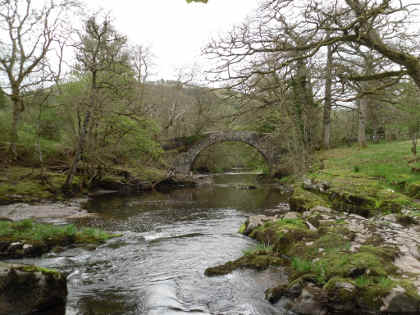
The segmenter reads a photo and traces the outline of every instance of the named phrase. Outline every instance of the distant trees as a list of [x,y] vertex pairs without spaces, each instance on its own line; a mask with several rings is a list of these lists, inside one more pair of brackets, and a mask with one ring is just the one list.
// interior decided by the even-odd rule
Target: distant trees
[[10,144],[9,149],[12,159],[18,158],[16,147],[18,139],[18,126],[25,108],[25,102],[24,93],[39,86],[47,81],[53,81],[56,74],[47,57],[53,49],[54,44],[62,34],[65,13],[79,4],[74,0],[56,0],[45,2],[43,6],[35,5],[33,0],[1,0],[0,5],[0,84],[10,99],[13,107],[13,113],[10,131]]

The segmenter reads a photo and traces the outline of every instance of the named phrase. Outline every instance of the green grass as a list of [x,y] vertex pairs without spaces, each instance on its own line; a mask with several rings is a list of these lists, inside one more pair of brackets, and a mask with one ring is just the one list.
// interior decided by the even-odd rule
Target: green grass
[[243,251],[243,254],[246,255],[263,254],[261,253],[268,254],[273,253],[274,249],[273,246],[268,243],[259,243],[253,248],[247,249]]
[[415,159],[410,151],[411,145],[411,141],[393,142],[369,145],[367,148],[361,149],[357,147],[345,148],[339,148],[326,151],[320,153],[320,158],[324,160],[325,168],[331,170],[337,169],[342,170],[346,170],[354,175],[372,177],[380,180],[392,186],[403,184],[408,184],[416,182],[420,182],[420,173],[412,173],[409,161]]
[[319,158],[325,166],[306,175],[316,182],[327,182],[331,185],[327,194],[304,190],[299,182],[294,186],[295,190],[290,200],[292,209],[304,211],[319,205],[330,207],[340,211],[355,213],[367,217],[388,213],[400,213],[401,209],[407,208],[415,210],[420,207],[412,199],[420,199],[420,174],[411,171],[412,164],[410,162],[414,158],[410,151],[411,142],[392,142],[372,145],[364,149],[354,147],[333,149],[319,153]]
[[312,262],[298,257],[294,257],[292,260],[292,267],[299,273],[307,273],[311,272],[313,268],[313,264]]
[[85,228],[79,229],[73,225],[56,226],[56,225],[37,223],[29,219],[28,219],[16,222],[10,222],[0,221],[0,240],[15,241],[22,241],[30,243],[56,243],[58,246],[61,242],[74,243],[99,243],[104,242],[109,239],[116,236],[108,233],[104,231],[92,228]]

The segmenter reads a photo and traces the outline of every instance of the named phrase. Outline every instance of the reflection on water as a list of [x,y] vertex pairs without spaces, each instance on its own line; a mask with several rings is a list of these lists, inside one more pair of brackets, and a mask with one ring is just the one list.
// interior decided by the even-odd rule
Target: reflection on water
[[66,315],[97,314],[168,314],[285,314],[284,310],[266,303],[263,290],[284,281],[282,272],[241,270],[225,276],[208,278],[203,275],[206,268],[241,256],[242,251],[255,245],[252,240],[237,233],[238,228],[248,215],[275,207],[283,198],[279,192],[267,186],[251,190],[244,190],[236,188],[233,182],[253,183],[255,175],[237,176],[219,176],[215,178],[216,184],[195,189],[176,190],[168,194],[155,192],[133,197],[103,196],[90,201],[88,205],[89,211],[99,214],[99,218],[90,223],[108,230],[123,232],[123,237],[114,239],[94,250],[74,249],[56,255],[52,253],[41,259],[29,259],[25,261],[47,267],[52,267],[69,272],[69,292]]

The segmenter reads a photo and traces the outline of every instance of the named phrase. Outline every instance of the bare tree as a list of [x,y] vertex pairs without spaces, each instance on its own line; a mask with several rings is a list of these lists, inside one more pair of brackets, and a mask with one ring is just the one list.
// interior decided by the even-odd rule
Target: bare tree
[[66,12],[79,4],[74,0],[55,0],[47,2],[42,6],[35,5],[33,0],[2,0],[0,5],[0,84],[4,84],[2,88],[9,97],[13,106],[13,115],[10,133],[10,146],[9,150],[13,159],[18,157],[16,146],[18,139],[18,126],[22,112],[25,110],[25,104],[24,95],[26,91],[36,88],[42,83],[49,81],[53,82],[56,74],[51,71],[45,72],[48,56],[60,34],[63,26],[63,19]]

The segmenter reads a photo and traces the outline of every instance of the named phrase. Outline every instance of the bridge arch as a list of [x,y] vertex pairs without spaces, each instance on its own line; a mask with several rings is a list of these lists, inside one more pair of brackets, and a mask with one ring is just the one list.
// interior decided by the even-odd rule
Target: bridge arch
[[229,132],[221,132],[206,134],[201,140],[194,144],[185,152],[181,154],[175,159],[173,167],[178,174],[189,174],[195,161],[200,153],[207,148],[215,144],[226,142],[241,142],[249,145],[255,148],[263,157],[267,163],[271,174],[274,160],[273,157],[273,153],[272,146],[269,135],[265,134],[260,134],[255,132],[241,131],[231,131]]

